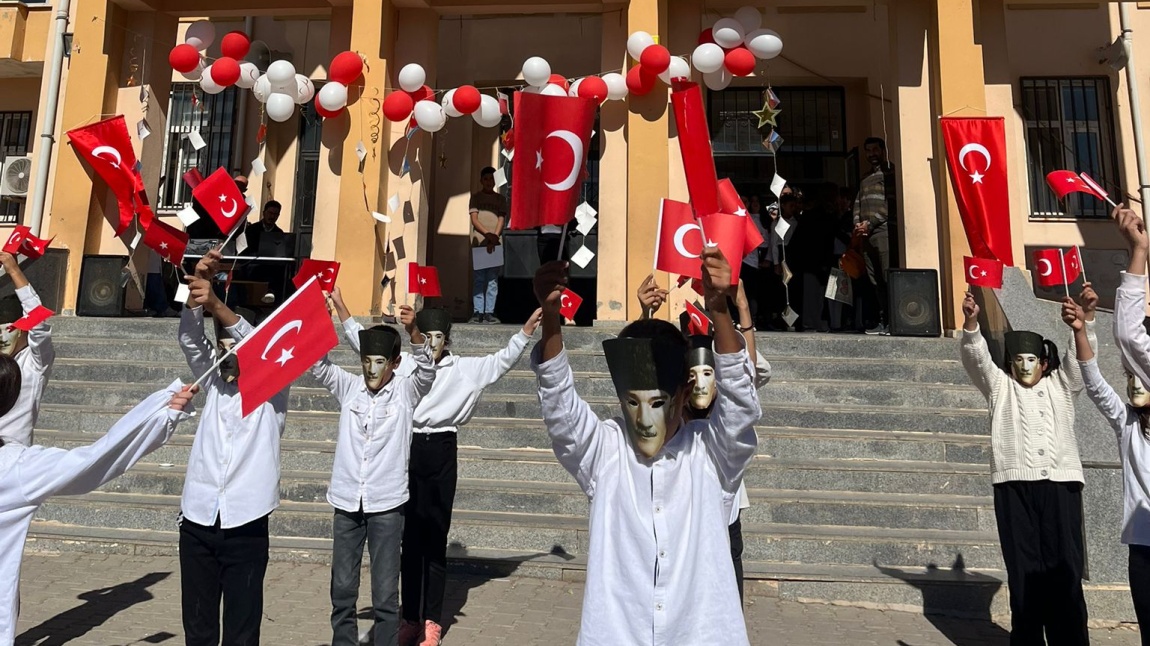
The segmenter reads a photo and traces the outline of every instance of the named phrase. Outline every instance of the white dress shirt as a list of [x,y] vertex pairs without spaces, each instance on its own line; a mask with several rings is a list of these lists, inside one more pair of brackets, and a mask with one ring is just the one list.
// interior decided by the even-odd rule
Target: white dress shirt
[[746,646],[748,642],[729,548],[727,522],[745,470],[755,454],[757,439],[754,427],[762,412],[754,385],[752,365],[745,351],[715,355],[718,393],[711,419],[686,422],[652,460],[638,458],[621,419],[599,420],[589,405],[578,396],[566,353],[540,364],[538,346],[531,357],[538,380],[543,415],[558,460],[573,475],[590,500],[590,542],[579,646],[625,645],[682,646],[711,643],[720,630],[725,645]]
[[341,409],[333,472],[327,499],[332,506],[343,511],[373,513],[388,511],[408,501],[408,466],[412,433],[413,410],[431,389],[435,376],[429,344],[411,354],[415,369],[409,377],[394,374],[391,380],[373,395],[368,389],[362,375],[352,373],[331,363],[326,356],[312,367],[313,374],[340,401]]
[[[191,309],[185,307],[182,312],[179,332],[180,344],[194,377],[198,379],[207,373],[203,385],[205,396],[201,419],[189,456],[181,504],[182,517],[198,525],[213,526],[218,518],[221,528],[228,529],[238,527],[268,515],[279,505],[280,441],[284,430],[290,385],[246,417],[242,416],[242,401],[237,383],[226,383],[213,368],[218,358],[215,347],[205,335],[203,309],[198,307]],[[253,331],[252,326],[241,317],[237,324],[226,329],[237,342]]]
[[[501,379],[515,364],[531,339],[520,330],[510,340],[505,348],[493,354],[482,357],[460,357],[446,351],[437,364],[435,380],[430,392],[419,403],[413,415],[414,433],[456,432],[471,419],[483,390]],[[350,347],[359,353],[359,332],[364,327],[353,319],[347,319],[343,324]],[[410,354],[402,353],[403,359],[396,371],[397,375],[410,376],[415,370],[415,363]]]
[[[25,541],[34,513],[52,495],[83,495],[117,477],[168,440],[179,422],[189,417],[191,410],[180,412],[166,407],[172,397],[182,386],[177,380],[165,390],[154,393],[117,422],[105,435],[90,445],[69,450],[5,443],[0,449],[0,646],[11,646],[14,642],[19,605],[19,584],[21,560]],[[0,421],[0,427],[7,427],[9,419],[6,414]]]
[[[768,360],[760,353],[756,349],[755,360],[753,365],[754,375],[754,384],[756,389],[760,389],[769,383],[772,373],[772,369]],[[750,507],[750,502],[745,483],[741,482],[737,493],[736,504],[732,506],[731,514],[729,520],[729,524],[733,524],[739,520],[740,513],[742,509],[746,509]]]
[[1146,333],[1143,323],[1145,318],[1146,296],[1145,281],[1147,276],[1122,271],[1120,280],[1120,284],[1116,292],[1114,315],[1114,339],[1121,353],[1122,363],[1126,370],[1137,376],[1146,387],[1150,387],[1150,336]]
[[[34,425],[37,421],[41,396],[49,378],[55,355],[51,334],[51,326],[47,320],[32,329],[27,335],[27,346],[13,357],[19,366],[22,380],[20,394],[14,406],[4,419],[3,429],[0,434],[5,440],[27,445],[31,444]],[[41,304],[41,300],[30,284],[15,291],[25,316]]]

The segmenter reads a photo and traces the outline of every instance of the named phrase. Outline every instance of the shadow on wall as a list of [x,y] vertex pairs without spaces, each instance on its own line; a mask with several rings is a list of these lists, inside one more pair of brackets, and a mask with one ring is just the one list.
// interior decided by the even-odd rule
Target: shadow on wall
[[[966,571],[964,559],[960,552],[950,569],[943,569],[932,563],[927,566],[925,572],[913,572],[873,564],[884,575],[898,579],[920,590],[922,595],[923,614],[934,627],[956,646],[964,646],[1009,644],[1009,633],[993,622],[991,609],[995,597],[1004,582],[992,576]],[[898,644],[905,646],[906,642],[899,640]]]

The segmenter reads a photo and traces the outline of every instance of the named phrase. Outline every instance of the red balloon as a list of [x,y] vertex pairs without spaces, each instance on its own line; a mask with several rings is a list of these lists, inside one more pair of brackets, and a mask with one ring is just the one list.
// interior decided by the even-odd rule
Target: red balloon
[[342,109],[335,111],[330,111],[324,108],[319,102],[318,97],[314,100],[314,106],[317,114],[324,118],[332,118],[337,117],[345,111]]
[[406,92],[413,102],[413,103],[423,100],[434,100],[434,91],[429,86],[425,85],[420,88],[420,89],[413,92]]
[[548,84],[553,84],[561,87],[565,92],[569,90],[569,84],[566,78],[559,74],[552,74],[549,78]]
[[601,103],[608,98],[608,87],[604,80],[597,76],[587,76],[579,84],[577,92],[578,96],[585,98],[589,98]]
[[401,91],[393,91],[384,100],[382,106],[382,111],[385,118],[392,122],[400,122],[408,118],[412,114],[414,106],[414,102],[412,98],[408,93]]
[[480,92],[473,86],[467,84],[456,89],[452,97],[452,103],[454,108],[462,114],[472,114],[478,110],[481,104],[481,97]]
[[244,58],[250,50],[250,41],[247,35],[240,31],[233,31],[224,35],[221,41],[220,47],[222,55],[228,57],[238,60]]
[[223,87],[228,87],[233,85],[238,81],[241,71],[238,63],[235,59],[228,57],[221,57],[214,62],[211,66],[211,78],[217,84]]
[[741,77],[750,75],[755,70],[756,60],[754,54],[743,45],[730,50],[725,54],[724,66],[732,75]]
[[332,60],[328,75],[329,79],[346,85],[350,85],[361,75],[363,68],[363,62],[359,55],[351,51],[345,51],[335,56]]
[[626,84],[631,94],[638,96],[642,96],[648,94],[654,87],[657,75],[649,73],[640,65],[634,65],[628,72],[626,76]]
[[640,58],[640,63],[645,70],[653,75],[657,75],[667,70],[670,64],[670,55],[668,50],[662,45],[655,44],[647,47],[643,51]]
[[169,63],[174,70],[181,73],[188,73],[194,71],[198,66],[201,60],[200,53],[191,45],[185,44],[181,44],[174,47],[169,54]]
[[697,44],[716,44],[713,36],[713,28],[706,28],[700,32],[697,42]]

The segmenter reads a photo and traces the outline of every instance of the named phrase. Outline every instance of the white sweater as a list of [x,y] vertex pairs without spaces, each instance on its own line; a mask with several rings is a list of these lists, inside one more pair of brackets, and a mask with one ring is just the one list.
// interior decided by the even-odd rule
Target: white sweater
[[[1029,481],[1048,480],[1066,482],[1084,482],[1074,425],[1075,418],[1074,398],[1083,388],[1081,373],[1076,367],[1076,350],[1072,333],[1063,355],[1061,367],[1029,388],[1018,383],[995,362],[978,328],[973,331],[963,331],[961,342],[962,362],[973,383],[989,401],[992,448],[992,480],[994,484],[1010,481]],[[1097,344],[1091,321],[1086,327],[1092,348]]]

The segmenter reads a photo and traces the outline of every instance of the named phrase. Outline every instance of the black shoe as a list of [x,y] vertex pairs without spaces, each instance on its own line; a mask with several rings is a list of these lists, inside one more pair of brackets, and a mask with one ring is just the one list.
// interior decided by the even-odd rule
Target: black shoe
[[482,323],[490,325],[501,324],[501,321],[492,314],[488,313],[483,316]]
[[478,324],[483,322],[483,315],[477,312],[476,311],[468,321],[469,324]]

